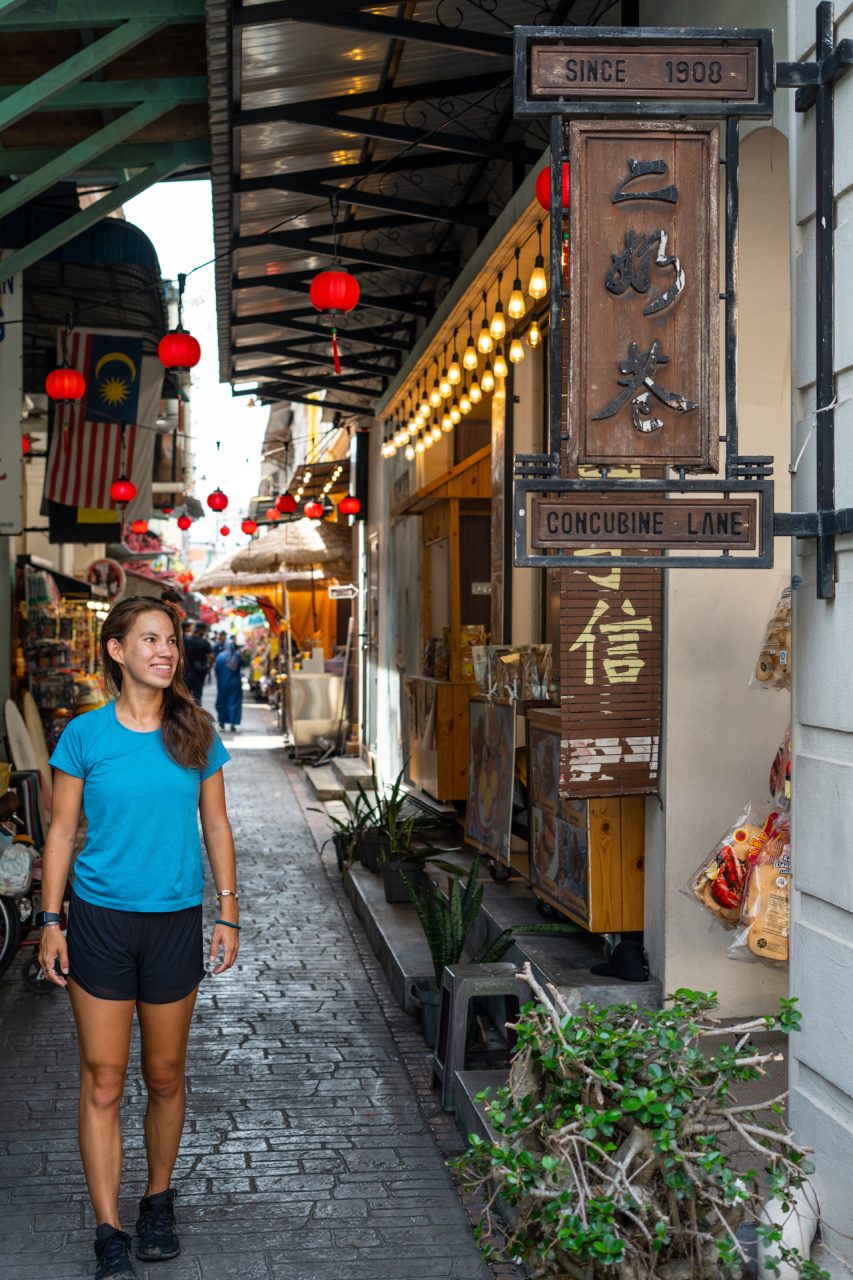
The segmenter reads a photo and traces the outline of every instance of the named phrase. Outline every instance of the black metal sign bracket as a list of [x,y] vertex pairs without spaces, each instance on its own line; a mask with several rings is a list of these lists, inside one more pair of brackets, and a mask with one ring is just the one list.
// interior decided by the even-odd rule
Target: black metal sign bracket
[[853,64],[853,41],[846,39],[835,43],[833,3],[823,0],[816,9],[816,56],[813,62],[776,63],[776,87],[796,88],[795,110],[801,114],[815,107],[816,225],[815,431],[817,454],[816,512],[775,516],[776,534],[817,539],[817,598],[832,599],[835,594],[835,536],[853,531],[853,509],[835,510],[835,456],[834,287],[834,84]]

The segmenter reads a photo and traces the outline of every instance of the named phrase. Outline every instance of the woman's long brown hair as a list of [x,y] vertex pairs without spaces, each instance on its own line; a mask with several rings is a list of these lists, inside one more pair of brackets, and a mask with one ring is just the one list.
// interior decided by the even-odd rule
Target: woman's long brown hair
[[179,615],[175,610],[159,598],[143,596],[124,600],[113,607],[103,624],[100,645],[107,692],[116,698],[120,694],[123,680],[122,667],[108,654],[108,642],[113,638],[123,644],[136,619],[145,612],[158,612],[167,616],[172,624],[178,645],[178,664],[170,686],[164,690],[161,720],[161,732],[164,746],[175,762],[186,768],[203,770],[207,765],[209,752],[214,736],[213,725],[210,715],[197,705],[186,685],[183,676],[185,655]]

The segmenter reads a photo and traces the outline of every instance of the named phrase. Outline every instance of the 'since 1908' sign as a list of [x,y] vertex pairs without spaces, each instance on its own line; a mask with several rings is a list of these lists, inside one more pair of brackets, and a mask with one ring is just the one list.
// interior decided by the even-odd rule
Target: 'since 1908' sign
[[532,46],[531,51],[531,96],[535,97],[680,98],[751,100],[755,95],[757,47],[674,46],[669,44],[655,46],[607,45],[567,44],[558,46]]

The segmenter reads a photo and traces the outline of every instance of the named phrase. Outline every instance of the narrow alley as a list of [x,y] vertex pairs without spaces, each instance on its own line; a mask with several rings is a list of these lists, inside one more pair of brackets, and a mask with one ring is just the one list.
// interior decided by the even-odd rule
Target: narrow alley
[[[391,1002],[331,864],[328,874],[294,792],[301,780],[286,763],[270,710],[249,704],[240,734],[224,736],[233,760],[225,769],[230,812],[238,851],[243,924],[241,957],[233,973],[202,982],[190,1043],[187,1127],[175,1179],[183,1253],[175,1262],[137,1267],[138,1276],[175,1280],[336,1280],[344,1274],[354,1280],[484,1280],[493,1273],[480,1259],[465,1212],[405,1064],[407,1018]],[[19,958],[0,984],[0,1154],[0,1275],[6,1280],[47,1280],[91,1275],[93,1228],[76,1142],[77,1062],[70,1007],[61,990],[34,996],[21,983]],[[144,1091],[138,1078],[138,1037],[132,1055],[124,1106],[125,1178],[122,1194],[123,1226],[131,1229],[145,1176],[142,1136]]]

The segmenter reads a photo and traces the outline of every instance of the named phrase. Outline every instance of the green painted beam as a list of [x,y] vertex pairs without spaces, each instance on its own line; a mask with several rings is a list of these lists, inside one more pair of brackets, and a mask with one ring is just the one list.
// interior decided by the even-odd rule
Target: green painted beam
[[94,158],[146,126],[173,107],[174,103],[156,99],[141,104],[74,146],[52,161],[25,177],[0,194],[0,218],[4,217],[59,181],[82,170]]
[[174,157],[163,157],[130,180],[103,196],[93,204],[82,210],[27,245],[14,251],[3,259],[3,269],[12,275],[33,265],[101,220],[108,214],[129,200],[168,176],[181,165]]
[[118,56],[137,45],[166,24],[162,19],[130,20],[103,36],[33,81],[12,93],[0,106],[0,132],[31,113],[38,110],[59,93],[104,67]]
[[6,31],[21,30],[46,30],[85,27],[114,27],[125,19],[142,19],[151,18],[170,23],[204,21],[204,0],[28,0],[21,10],[20,0],[0,0],[0,28]]
[[[195,166],[210,164],[210,143],[205,138],[174,143],[130,143],[119,146],[104,155],[93,160],[87,171],[113,174],[122,169],[140,168],[157,161],[163,153],[164,146],[169,146],[171,155],[180,154],[180,164]],[[16,176],[33,172],[66,154],[61,150],[45,148],[12,150],[5,151],[0,148],[0,176]]]
[[[42,109],[49,111],[71,111],[93,109],[116,109],[158,99],[171,100],[174,106],[207,102],[208,83],[206,76],[192,77],[187,76],[158,79],[84,81],[52,98]],[[0,104],[20,89],[20,85],[0,85]]]

